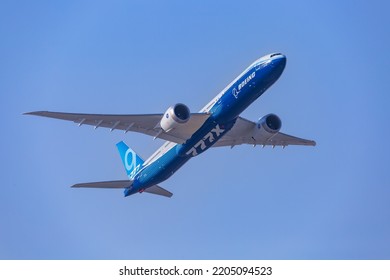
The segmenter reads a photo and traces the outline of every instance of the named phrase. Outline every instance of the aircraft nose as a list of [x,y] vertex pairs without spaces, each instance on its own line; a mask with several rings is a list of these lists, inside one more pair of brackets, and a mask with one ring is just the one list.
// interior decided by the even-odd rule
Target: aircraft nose
[[285,56],[281,54],[276,55],[278,56],[273,57],[272,64],[276,66],[274,67],[280,67],[284,69],[284,68],[286,64],[286,56]]
[[278,54],[273,57],[272,58],[272,65],[275,69],[276,70],[281,74],[283,71],[286,65],[286,60],[287,62],[286,56],[285,56],[281,54]]

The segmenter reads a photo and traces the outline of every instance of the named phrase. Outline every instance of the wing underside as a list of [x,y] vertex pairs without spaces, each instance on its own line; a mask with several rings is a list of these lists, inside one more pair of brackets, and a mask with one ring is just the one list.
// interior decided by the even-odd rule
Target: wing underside
[[200,128],[209,116],[207,113],[192,113],[189,121],[167,132],[162,131],[159,125],[164,114],[150,114],[128,115],[93,114],[64,113],[62,112],[36,111],[38,112],[30,112],[25,114],[71,121],[79,125],[79,126],[86,125],[94,126],[95,130],[100,127],[109,128],[111,131],[116,130],[121,130],[126,133],[130,131],[137,132],[152,136],[158,138],[177,143],[182,143],[191,137],[194,132]]
[[254,136],[254,131],[256,127],[256,123],[253,122],[240,117],[239,117],[236,122],[233,128],[215,144],[211,147],[215,147],[232,146],[246,144],[254,145],[271,146],[281,146],[296,145],[315,146],[317,142],[301,138],[289,135],[279,132],[271,136],[267,135],[258,135]]

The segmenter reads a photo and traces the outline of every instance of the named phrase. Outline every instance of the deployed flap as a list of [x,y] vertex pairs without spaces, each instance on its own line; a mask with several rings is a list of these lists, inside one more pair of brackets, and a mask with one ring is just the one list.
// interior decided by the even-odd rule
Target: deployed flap
[[163,196],[168,197],[172,197],[173,193],[172,193],[161,187],[157,185],[155,185],[153,186],[148,188],[143,191],[149,193]]
[[128,115],[87,114],[69,113],[42,111],[38,111],[34,112],[24,113],[27,115],[32,115],[72,121],[78,124],[79,126],[84,125],[90,125],[96,128],[101,127],[109,128],[112,130],[123,130],[125,133],[129,131],[138,132],[169,141],[181,144],[191,137],[193,133],[199,129],[210,115],[206,113],[191,113],[190,119],[184,124],[167,132],[161,132],[159,124],[164,114],[150,114]]
[[298,145],[315,146],[316,142],[314,141],[300,138],[282,133],[279,132],[272,136],[267,138],[263,137],[257,137],[256,140],[253,136],[253,133],[256,126],[256,123],[250,121],[240,117],[238,117],[237,121],[231,130],[212,146],[213,147],[232,146],[244,144],[259,145],[285,146],[292,145]]
[[118,181],[112,181],[96,182],[86,183],[76,184],[71,187],[74,188],[109,188],[107,189],[116,188],[127,188],[131,186],[132,182],[133,181],[127,180],[120,180]]

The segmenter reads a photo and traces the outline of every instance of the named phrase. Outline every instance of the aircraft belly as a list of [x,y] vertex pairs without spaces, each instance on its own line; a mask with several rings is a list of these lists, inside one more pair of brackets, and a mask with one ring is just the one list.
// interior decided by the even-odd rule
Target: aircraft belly
[[139,188],[147,188],[151,186],[155,185],[167,179],[171,176],[183,165],[191,158],[189,157],[182,157],[178,155],[175,148],[172,148],[157,160],[141,171],[133,185]]
[[235,119],[231,121],[224,123],[219,123],[215,122],[213,118],[209,118],[209,120],[189,139],[185,143],[176,145],[177,154],[182,157],[193,157],[198,155],[204,152],[214,144],[228,132],[233,126],[235,122]]

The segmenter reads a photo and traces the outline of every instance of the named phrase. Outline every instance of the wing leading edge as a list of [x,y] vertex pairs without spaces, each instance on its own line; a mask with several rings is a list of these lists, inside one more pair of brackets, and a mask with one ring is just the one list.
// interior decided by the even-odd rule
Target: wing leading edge
[[158,138],[181,144],[191,137],[194,132],[200,128],[210,115],[206,113],[191,113],[190,119],[184,124],[167,132],[162,131],[159,124],[164,114],[150,114],[128,115],[93,114],[65,113],[61,112],[39,111],[33,112],[25,113],[25,115],[32,115],[71,121],[78,124],[79,126],[84,125],[91,125],[96,129],[100,127],[109,128],[111,131],[116,130],[121,130],[126,133],[129,131],[138,132]]

